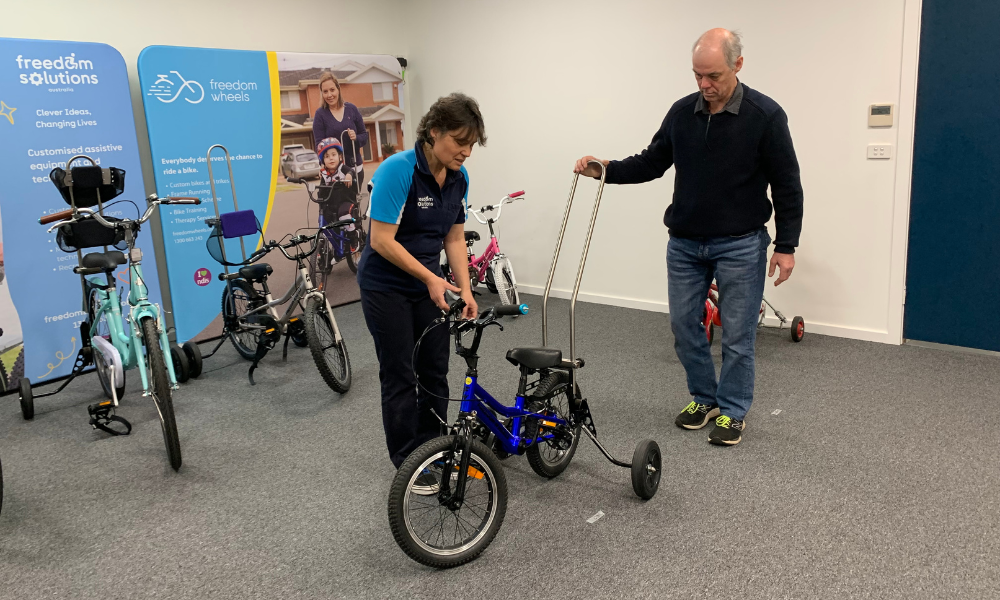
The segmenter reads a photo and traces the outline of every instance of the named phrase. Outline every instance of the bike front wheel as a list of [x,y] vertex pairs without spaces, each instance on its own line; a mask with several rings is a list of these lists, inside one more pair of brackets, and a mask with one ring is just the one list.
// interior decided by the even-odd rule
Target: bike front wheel
[[317,246],[316,251],[308,258],[309,274],[314,286],[321,291],[325,291],[328,276],[332,268],[333,249],[329,240],[324,232],[319,235],[317,239]]
[[352,380],[351,367],[346,344],[343,339],[336,341],[333,317],[326,309],[326,304],[321,297],[313,296],[308,299],[303,317],[307,342],[321,376],[331,389],[342,394],[350,389]]
[[497,259],[490,265],[489,269],[492,273],[492,277],[496,291],[499,296],[502,305],[519,305],[520,303],[513,268],[509,259],[504,256]]
[[166,365],[155,320],[148,316],[142,318],[140,323],[146,352],[146,365],[151,394],[159,416],[162,431],[170,465],[176,472],[182,464],[181,450],[171,398],[171,388]]
[[[420,446],[405,460],[393,479],[388,500],[388,514],[392,533],[398,545],[412,559],[422,564],[437,568],[455,567],[475,559],[490,545],[502,525],[507,507],[507,483],[502,467],[492,451],[476,438],[471,439],[464,500],[460,504],[450,499],[457,483],[465,439],[454,436],[443,436],[431,440]],[[452,465],[449,473],[444,472],[446,463]]]

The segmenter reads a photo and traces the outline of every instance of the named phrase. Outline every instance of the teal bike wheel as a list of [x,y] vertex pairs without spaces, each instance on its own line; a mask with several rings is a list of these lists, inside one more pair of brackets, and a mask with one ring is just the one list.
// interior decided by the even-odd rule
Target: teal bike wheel
[[148,316],[142,318],[140,322],[142,337],[146,350],[146,365],[151,394],[160,419],[162,431],[170,465],[176,472],[182,464],[181,450],[171,396],[171,388],[166,365],[155,320]]

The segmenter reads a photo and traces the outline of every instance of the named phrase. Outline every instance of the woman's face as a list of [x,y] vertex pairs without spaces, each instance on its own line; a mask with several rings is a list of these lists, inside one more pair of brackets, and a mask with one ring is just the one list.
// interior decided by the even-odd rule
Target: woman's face
[[322,96],[327,105],[332,107],[338,105],[339,93],[336,83],[331,80],[327,80],[322,83],[321,92]]
[[471,156],[472,150],[475,140],[467,140],[469,131],[461,130],[442,132],[438,130],[432,130],[431,134],[435,141],[432,152],[439,162],[443,163],[449,170],[459,170],[467,158]]
[[339,166],[340,162],[340,157],[338,152],[334,149],[329,149],[324,155],[324,164],[328,171],[334,171]]

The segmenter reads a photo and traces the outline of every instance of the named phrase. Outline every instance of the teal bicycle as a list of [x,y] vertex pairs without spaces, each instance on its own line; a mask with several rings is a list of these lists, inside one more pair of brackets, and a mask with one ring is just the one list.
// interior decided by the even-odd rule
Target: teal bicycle
[[[56,223],[47,231],[57,231],[57,243],[63,251],[79,253],[80,264],[72,270],[81,276],[87,319],[80,324],[83,343],[70,377],[56,390],[36,397],[48,396],[59,392],[88,366],[94,366],[104,392],[110,400],[89,406],[90,425],[113,435],[128,435],[132,426],[123,418],[114,414],[125,388],[125,370],[138,369],[145,397],[152,397],[159,416],[170,465],[176,471],[182,464],[181,451],[170,391],[178,388],[175,366],[191,375],[195,367],[200,374],[201,358],[197,345],[189,343],[183,348],[171,347],[158,307],[150,301],[141,268],[142,252],[134,246],[141,225],[149,220],[158,204],[200,204],[197,198],[158,198],[155,194],[146,198],[147,208],[137,219],[114,218],[104,214],[104,198],[113,197],[124,190],[124,170],[103,169],[87,156],[75,156],[67,164],[79,159],[89,159],[92,165],[54,170],[50,176],[72,208],[41,217],[40,224]],[[128,312],[124,316],[114,271],[128,263]],[[22,412],[26,420],[34,417],[33,396],[28,378],[22,378],[20,393]],[[103,247],[105,251],[82,255],[81,248]],[[185,360],[179,361],[179,350]],[[89,277],[103,274],[105,278]]]

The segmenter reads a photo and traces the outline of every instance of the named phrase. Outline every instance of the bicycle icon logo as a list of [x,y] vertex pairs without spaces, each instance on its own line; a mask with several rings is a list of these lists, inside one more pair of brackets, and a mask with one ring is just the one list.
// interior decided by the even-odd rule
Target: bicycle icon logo
[[163,103],[171,103],[177,100],[186,90],[190,92],[189,96],[197,96],[197,100],[187,96],[183,99],[192,104],[200,103],[204,98],[204,89],[202,85],[196,81],[192,80],[185,80],[178,71],[170,71],[179,81],[179,87],[175,88],[176,84],[167,75],[159,74],[157,79],[150,87],[147,95],[153,96]]

